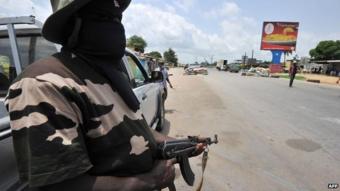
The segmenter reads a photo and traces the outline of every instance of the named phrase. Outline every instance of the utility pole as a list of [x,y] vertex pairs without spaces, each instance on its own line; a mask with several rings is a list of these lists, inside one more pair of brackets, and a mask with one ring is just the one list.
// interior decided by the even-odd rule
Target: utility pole
[[[253,60],[254,56],[254,50],[252,50],[252,54],[251,58],[250,67],[252,67],[252,63],[254,62],[254,58]],[[256,63],[255,62],[255,64],[256,64]]]
[[211,61],[210,63],[212,66],[213,62],[213,59],[214,55],[211,55],[210,60]]
[[31,9],[32,10],[32,14],[35,18],[37,14],[36,15],[35,7],[33,5]]
[[247,64],[246,63],[246,55],[247,57],[246,51],[245,53],[242,60],[243,60],[243,65]]

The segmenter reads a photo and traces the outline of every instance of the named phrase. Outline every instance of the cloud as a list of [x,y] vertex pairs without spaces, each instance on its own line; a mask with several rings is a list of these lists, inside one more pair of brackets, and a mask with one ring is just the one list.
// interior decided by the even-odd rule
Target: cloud
[[240,9],[236,3],[232,2],[225,2],[223,5],[221,11],[220,9],[220,14],[224,16],[233,15],[235,15],[239,13]]
[[182,17],[174,13],[165,11],[150,5],[138,4],[132,4],[123,17],[123,22],[126,28],[127,36],[138,35],[142,36],[148,43],[147,51],[152,50],[157,50],[162,52],[171,47],[178,53],[180,60],[186,60],[190,59],[183,55],[190,55],[194,58],[196,54],[199,55],[209,50],[211,46],[210,42],[214,41],[219,42],[217,35],[210,35],[206,34]]
[[193,6],[196,2],[196,0],[176,0],[173,2],[174,6],[175,6],[182,10],[186,12],[188,12],[190,8],[194,7]]
[[[127,34],[127,38],[135,34],[143,37],[148,43],[147,51],[158,51],[162,52],[171,47],[177,52],[180,61],[186,63],[191,63],[195,61],[201,61],[208,60],[213,54],[215,59],[226,59],[231,60],[238,59],[247,52],[247,55],[250,55],[251,51],[255,50],[255,57],[262,60],[271,60],[271,55],[270,51],[260,51],[260,47],[262,30],[262,22],[251,17],[243,16],[240,7],[235,3],[230,3],[226,2],[220,9],[216,8],[219,14],[218,18],[214,18],[214,22],[217,26],[213,26],[215,32],[207,32],[180,15],[170,7],[161,8],[147,4],[132,4],[127,10],[123,19]],[[327,35],[311,33],[307,31],[299,31],[296,54],[300,56],[309,56],[309,50],[315,47],[320,40],[333,40],[340,39],[340,33],[325,34]],[[223,14],[229,14],[229,16],[223,16]]]
[[236,3],[232,2],[224,2],[222,6],[219,8],[215,8],[211,10],[204,13],[204,15],[206,18],[210,18],[227,17],[234,16],[238,15],[241,9],[239,7]]
[[246,51],[250,52],[253,48],[259,49],[261,31],[257,30],[257,22],[252,18],[239,16],[222,20],[218,26],[222,32],[220,33],[209,33],[205,32],[181,16],[173,12],[167,11],[148,4],[132,4],[124,15],[123,20],[128,37],[135,34],[143,37],[148,43],[147,51],[157,50],[161,52],[165,51],[169,47],[173,48],[178,54],[180,61],[185,62],[191,62],[196,61],[196,58],[202,61],[213,55],[217,59],[235,59],[240,57]]
[[309,51],[317,46],[320,41],[329,40],[339,40],[340,38],[340,32],[336,33],[330,33],[326,35],[320,35],[306,31],[299,31],[297,45],[297,51],[296,53],[301,57],[305,56],[309,56]]
[[[208,60],[213,54],[215,59],[227,59],[229,60],[238,59],[246,52],[250,53],[253,48],[255,51],[255,56],[260,59],[271,60],[270,51],[260,51],[261,30],[262,22],[250,17],[244,16],[241,8],[234,2],[224,2],[221,6],[217,6],[213,9],[215,15],[210,15],[209,21],[213,30],[205,30],[204,23],[199,26],[194,24],[179,14],[183,10],[188,10],[196,6],[197,0],[179,0],[165,4],[160,8],[158,4],[152,3],[132,3],[124,14],[123,21],[126,29],[127,37],[131,36],[135,34],[143,37],[148,43],[147,51],[158,51],[163,52],[171,47],[177,52],[180,61],[185,63]],[[0,0],[0,16],[21,16],[30,15],[34,13],[39,21],[44,21],[51,12],[49,1],[25,0]],[[297,54],[300,56],[307,56],[310,49],[315,47],[320,40],[333,40],[340,39],[340,33],[321,34],[311,33],[303,30],[299,32],[297,47]],[[154,2],[159,0],[149,0]],[[202,17],[208,15],[204,14]]]
[[173,6],[169,4],[165,4],[165,7],[166,11],[174,13],[176,12],[176,8]]
[[40,4],[36,3],[31,0],[22,0],[18,1],[14,0],[0,0],[0,7],[1,15],[2,17],[23,16],[27,16],[32,15],[37,16],[35,17],[43,23],[46,19],[51,13],[52,12],[50,7],[49,7],[47,3]]

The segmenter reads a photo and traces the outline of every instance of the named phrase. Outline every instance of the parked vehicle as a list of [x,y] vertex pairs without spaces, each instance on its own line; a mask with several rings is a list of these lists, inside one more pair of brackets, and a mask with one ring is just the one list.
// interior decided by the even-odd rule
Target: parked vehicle
[[[41,23],[36,21],[34,17],[16,17],[14,18],[0,18],[0,25],[7,25],[7,29],[0,30],[0,90],[2,98],[6,93],[9,85],[20,72],[28,65],[39,59],[49,56],[57,52],[58,46],[45,40],[41,35]],[[162,73],[158,71],[152,71],[150,77],[140,62],[133,52],[127,49],[121,67],[129,79],[133,88],[133,90],[141,104],[141,109],[146,120],[150,127],[159,131],[163,129],[165,113],[163,95],[164,92],[162,83],[163,79]],[[9,127],[9,118],[4,106],[3,102],[0,102],[0,172],[2,172],[0,180],[0,190],[25,190],[27,184],[19,182],[14,155],[11,137],[11,131]],[[33,27],[16,29],[13,26],[19,24],[28,24]]]
[[127,49],[125,55],[123,59],[123,67],[128,75],[130,80],[133,87],[133,90],[141,104],[141,108],[144,116],[146,120],[150,127],[159,131],[163,130],[164,122],[165,112],[163,96],[164,92],[163,83],[162,84],[163,78],[162,72],[158,71],[152,71],[150,78],[144,68],[138,59],[133,53],[133,52]]
[[208,71],[207,68],[199,66],[191,66],[186,69],[185,70],[185,74],[190,75],[195,75],[199,74],[208,75]]
[[221,60],[217,62],[216,67],[219,71],[223,70],[221,71],[227,71],[228,69],[228,60]]
[[240,70],[241,69],[240,64],[234,63],[232,63],[228,65],[229,67],[229,71],[231,72],[238,73]]
[[248,70],[242,71],[242,74],[240,75],[247,76],[254,76],[265,77],[269,77],[270,73],[268,68],[256,67],[257,68],[252,67]]

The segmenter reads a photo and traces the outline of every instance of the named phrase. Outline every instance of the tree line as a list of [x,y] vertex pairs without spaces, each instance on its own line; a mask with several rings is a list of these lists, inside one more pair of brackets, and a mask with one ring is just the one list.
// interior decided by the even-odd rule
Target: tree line
[[[152,51],[146,54],[151,57],[158,60],[161,59],[168,63],[173,63],[176,68],[178,64],[178,60],[176,52],[171,48],[168,49],[168,50],[163,53],[163,56],[160,52],[156,51]],[[146,48],[148,44],[147,43],[142,37],[135,35],[134,35],[127,39],[127,47],[139,52],[144,53]]]
[[326,41],[320,41],[316,47],[316,48],[310,50],[309,54],[313,60],[340,60],[340,40],[332,41],[334,40],[328,40]]

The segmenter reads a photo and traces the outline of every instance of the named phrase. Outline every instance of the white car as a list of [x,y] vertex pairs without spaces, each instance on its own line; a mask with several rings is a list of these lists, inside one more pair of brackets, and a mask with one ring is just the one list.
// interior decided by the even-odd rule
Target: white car
[[125,55],[123,59],[124,67],[131,83],[133,87],[133,90],[141,104],[141,108],[144,116],[146,120],[150,127],[159,131],[163,130],[165,112],[164,105],[164,101],[162,96],[164,93],[163,82],[163,77],[162,72],[158,71],[152,71],[150,76],[149,76],[140,62],[133,52],[127,49]]
[[208,71],[207,68],[199,66],[191,66],[185,69],[185,74],[190,75],[195,75],[199,74],[208,75]]

